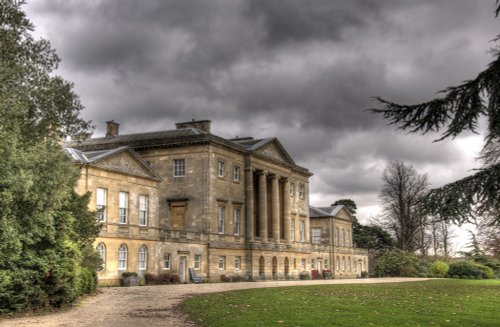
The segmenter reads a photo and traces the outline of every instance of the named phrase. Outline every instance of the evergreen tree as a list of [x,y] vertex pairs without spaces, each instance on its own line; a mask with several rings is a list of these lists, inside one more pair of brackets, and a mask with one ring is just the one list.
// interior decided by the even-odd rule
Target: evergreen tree
[[[443,96],[430,101],[414,105],[401,105],[378,97],[374,98],[386,107],[382,109],[371,109],[372,112],[379,113],[392,124],[397,125],[400,129],[414,133],[425,133],[445,130],[438,141],[448,138],[453,138],[466,131],[477,132],[478,122],[482,117],[487,117],[488,123],[484,145],[481,157],[483,165],[475,174],[435,189],[431,190],[424,199],[427,213],[447,221],[452,221],[460,224],[465,222],[472,221],[475,217],[487,214],[495,214],[494,223],[500,224],[500,156],[500,51],[496,50],[493,53],[494,60],[481,72],[474,79],[466,81],[456,86],[449,87],[442,91]],[[500,1],[497,0],[496,17],[500,11]],[[499,35],[496,40],[500,39]]]
[[71,84],[53,74],[59,59],[46,40],[34,40],[30,33],[34,28],[21,9],[23,2],[0,1],[0,159],[0,240],[0,313],[52,306],[61,306],[71,302],[84,291],[91,291],[95,285],[95,272],[92,278],[92,271],[97,268],[95,251],[89,251],[98,232],[95,220],[87,210],[88,196],[78,196],[73,191],[79,175],[78,171],[63,153],[59,143],[62,137],[87,130],[91,125],[78,116],[82,108],[77,95],[73,93]]

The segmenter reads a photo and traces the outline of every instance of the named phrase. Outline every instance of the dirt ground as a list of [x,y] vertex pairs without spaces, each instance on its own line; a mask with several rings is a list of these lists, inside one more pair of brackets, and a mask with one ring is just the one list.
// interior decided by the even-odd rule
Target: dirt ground
[[73,308],[63,311],[40,316],[34,316],[6,319],[0,319],[0,327],[71,326],[135,327],[146,326],[150,327],[159,326],[177,327],[184,326],[198,326],[192,322],[176,307],[187,297],[199,294],[251,288],[258,288],[290,286],[342,284],[383,283],[427,280],[427,278],[378,278],[376,279],[361,279],[294,281],[274,281],[258,282],[224,283],[190,284],[155,286],[102,288],[99,294],[84,299]]

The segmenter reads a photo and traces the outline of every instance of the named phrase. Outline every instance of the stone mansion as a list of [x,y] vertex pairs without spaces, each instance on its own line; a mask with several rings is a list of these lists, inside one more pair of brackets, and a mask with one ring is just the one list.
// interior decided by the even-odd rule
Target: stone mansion
[[103,268],[98,274],[100,284],[118,284],[122,272],[155,273],[170,272],[178,274],[182,282],[190,282],[188,269],[193,268],[196,274],[217,282],[221,275],[243,279],[279,279],[298,278],[302,274],[330,273],[333,278],[355,278],[368,268],[368,251],[352,247],[352,224],[350,214],[343,206],[313,207],[309,205],[309,179],[312,175],[307,169],[297,165],[276,138],[254,139],[250,137],[230,139],[219,137],[211,133],[211,121],[193,121],[176,124],[176,129],[163,131],[123,135],[119,135],[119,123],[108,121],[106,136],[67,143],[65,150],[75,164],[79,166],[81,174],[77,187],[78,193],[92,192],[91,209],[96,211],[102,229],[95,245],[103,260]]

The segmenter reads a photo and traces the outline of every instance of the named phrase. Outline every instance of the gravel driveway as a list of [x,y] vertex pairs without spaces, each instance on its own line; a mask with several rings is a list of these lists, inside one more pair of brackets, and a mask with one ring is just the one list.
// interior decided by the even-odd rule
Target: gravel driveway
[[429,278],[378,278],[376,279],[344,279],[300,281],[275,281],[231,283],[187,284],[156,286],[103,288],[100,294],[86,298],[73,308],[68,310],[43,316],[35,316],[0,320],[0,326],[4,327],[73,326],[111,327],[197,326],[191,322],[176,308],[186,297],[198,294],[252,288],[260,288],[288,286],[343,284],[385,283],[427,280]]

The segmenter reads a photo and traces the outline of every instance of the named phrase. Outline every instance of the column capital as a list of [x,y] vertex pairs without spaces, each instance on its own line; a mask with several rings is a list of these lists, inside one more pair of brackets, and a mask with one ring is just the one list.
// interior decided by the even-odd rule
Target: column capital
[[262,175],[266,175],[264,176],[268,175],[268,171],[264,170],[255,170],[256,175],[260,176]]

